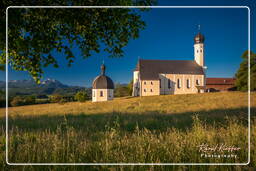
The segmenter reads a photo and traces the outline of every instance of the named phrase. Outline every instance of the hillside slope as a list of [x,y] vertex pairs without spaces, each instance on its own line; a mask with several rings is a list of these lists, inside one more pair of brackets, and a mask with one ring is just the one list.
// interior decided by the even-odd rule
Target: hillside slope
[[[116,98],[112,101],[92,103],[93,102],[89,101],[83,103],[77,102],[73,102],[62,104],[46,104],[25,106],[17,107],[13,107],[9,108],[9,112],[11,116],[18,115],[48,115],[71,114],[96,114],[119,113],[142,114],[156,113],[165,114],[169,114],[191,112],[208,111],[213,110],[228,109],[247,108],[248,104],[248,94],[241,92],[225,92],[221,93],[211,93],[199,94],[177,95],[154,96],[146,97],[136,97]],[[251,93],[251,106],[256,108],[256,100],[255,102],[256,92]],[[0,109],[1,113],[3,113],[5,109]]]
[[[113,101],[94,103],[88,101],[84,103],[75,102],[63,104],[49,104],[14,107],[9,108],[8,132],[9,140],[9,162],[20,163],[25,163],[29,162],[38,163],[106,163],[114,163],[118,162],[125,163],[182,163],[186,162],[201,163],[246,163],[248,156],[248,98],[247,93],[237,92],[227,92],[223,93],[212,93],[184,95],[176,95],[128,98],[117,98]],[[213,146],[220,144],[224,144],[241,148],[241,150],[231,153],[239,156],[236,158],[216,158],[202,157],[202,153],[198,150],[201,144],[209,144]],[[252,121],[252,130],[255,130],[256,117],[255,116],[256,103],[255,101],[256,93],[252,93],[251,109]],[[4,140],[5,129],[5,110],[1,108],[0,127],[0,139]],[[4,160],[5,151],[3,142],[0,149],[0,170],[8,170]],[[255,168],[255,148],[251,148],[252,163],[247,168],[247,170]],[[252,146],[255,147],[255,131],[251,131],[252,134],[251,139]],[[235,166],[228,166],[222,170],[229,170],[242,169]],[[184,170],[181,166],[175,166],[173,170]],[[200,170],[206,170],[205,166],[200,166]],[[166,170],[164,167],[157,170]],[[212,171],[217,169],[213,166]],[[25,166],[24,170],[29,170]],[[225,154],[231,154],[226,151]]]

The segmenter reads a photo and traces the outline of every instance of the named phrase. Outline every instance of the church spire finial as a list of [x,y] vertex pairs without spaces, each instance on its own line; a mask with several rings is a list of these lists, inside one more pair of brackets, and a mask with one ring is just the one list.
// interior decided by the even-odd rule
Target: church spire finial
[[103,63],[101,66],[101,75],[105,75],[105,72],[106,68],[104,64],[104,60]]

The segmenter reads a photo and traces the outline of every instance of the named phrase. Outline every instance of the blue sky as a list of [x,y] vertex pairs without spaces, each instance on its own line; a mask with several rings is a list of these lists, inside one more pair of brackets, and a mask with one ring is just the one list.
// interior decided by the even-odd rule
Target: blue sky
[[[205,37],[205,63],[208,68],[207,73],[207,77],[233,77],[238,68],[241,61],[241,56],[244,51],[248,49],[248,17],[247,8],[239,9],[200,9],[196,8],[190,9],[153,9],[142,14],[142,18],[146,23],[146,28],[142,30],[138,39],[132,40],[129,43],[124,49],[125,55],[121,58],[107,58],[108,54],[104,53],[95,54],[91,57],[87,59],[82,59],[78,49],[74,49],[76,56],[76,60],[72,67],[67,67],[62,54],[54,54],[60,62],[60,68],[56,69],[52,67],[45,68],[44,79],[49,78],[56,79],[68,85],[90,86],[93,80],[100,72],[100,66],[104,60],[107,68],[105,73],[112,78],[114,82],[125,83],[129,82],[132,78],[132,72],[136,64],[139,57],[143,59],[194,60],[193,51],[193,38],[198,31],[196,25],[201,24],[201,32]],[[25,72],[15,71],[9,70],[9,80],[18,79],[30,79],[30,76]],[[164,1],[160,1],[158,5],[199,5],[189,3],[190,1],[184,4],[169,4]],[[255,53],[254,39],[251,40],[251,48]],[[0,73],[1,80],[4,80],[4,73]],[[223,5],[221,4],[208,4],[211,5]]]

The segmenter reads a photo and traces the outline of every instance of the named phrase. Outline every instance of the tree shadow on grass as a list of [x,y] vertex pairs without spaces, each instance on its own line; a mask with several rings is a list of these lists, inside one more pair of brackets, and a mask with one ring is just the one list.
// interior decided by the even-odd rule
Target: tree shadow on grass
[[[51,130],[53,131],[57,129],[57,127],[64,123],[71,127],[75,128],[73,129],[84,131],[90,133],[94,133],[98,132],[105,131],[110,128],[117,128],[123,131],[127,131],[129,132],[139,128],[140,129],[146,128],[152,131],[164,131],[169,128],[176,128],[182,130],[191,129],[193,121],[193,116],[197,115],[199,119],[204,121],[208,125],[213,125],[217,127],[221,126],[225,126],[227,120],[225,118],[227,117],[232,118],[236,118],[244,124],[247,125],[248,112],[248,108],[244,108],[228,109],[224,109],[204,111],[191,112],[171,114],[160,114],[159,111],[152,111],[146,114],[133,114],[119,113],[113,112],[113,113],[87,114],[82,113],[78,115],[68,114],[70,115],[58,115],[22,116],[9,117],[9,130],[16,127],[23,131],[34,131]],[[5,125],[5,119],[0,119],[0,125]],[[256,108],[251,108],[251,114],[255,115]]]

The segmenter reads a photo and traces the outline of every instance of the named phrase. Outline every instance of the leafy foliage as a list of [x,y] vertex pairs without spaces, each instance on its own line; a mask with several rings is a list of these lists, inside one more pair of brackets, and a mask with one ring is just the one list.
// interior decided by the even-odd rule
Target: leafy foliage
[[76,93],[78,94],[75,95],[75,100],[80,101],[78,102],[83,102],[87,100],[88,98],[88,96],[86,92],[84,91],[80,91]]
[[50,102],[55,103],[61,103],[63,98],[63,96],[59,94],[55,94],[51,96],[50,97]]
[[20,97],[22,96],[17,96],[13,98],[11,102],[11,106],[19,106],[28,105],[35,104],[36,102],[36,100],[34,96]]
[[114,93],[114,97],[120,97],[129,96],[129,89],[127,85],[116,84],[115,86]]
[[[102,50],[108,52],[110,57],[118,57],[123,56],[123,47],[127,45],[128,41],[139,37],[139,31],[145,27],[145,23],[141,19],[140,14],[140,10],[132,8],[68,8],[70,9],[56,8],[9,8],[8,11],[8,55],[9,62],[13,69],[17,70],[26,71],[39,83],[43,73],[43,68],[52,65],[58,67],[57,59],[53,56],[52,51],[64,52],[69,67],[74,62],[75,56],[72,50],[74,45],[80,49],[83,58],[87,58],[96,52],[98,53]],[[93,1],[44,1],[42,0],[29,2],[24,0],[15,3],[15,5],[74,5],[78,6],[95,5],[151,5],[154,3],[150,0],[138,0],[140,1],[126,0],[104,1],[103,0]],[[4,69],[5,59],[5,31],[0,32],[0,59],[1,69]],[[0,9],[2,14],[5,14],[5,7],[12,5],[12,1],[3,0],[3,8]],[[5,29],[5,15],[0,16],[0,27]]]
[[130,96],[132,96],[133,88],[133,81],[132,79],[128,85],[129,93]]
[[248,53],[250,53],[250,88],[253,92],[254,91],[256,90],[256,55],[255,53],[251,51],[252,52],[245,51],[242,56],[243,60],[241,64],[240,63],[240,67],[236,74],[236,85],[238,90],[243,91],[247,91],[248,89]]

